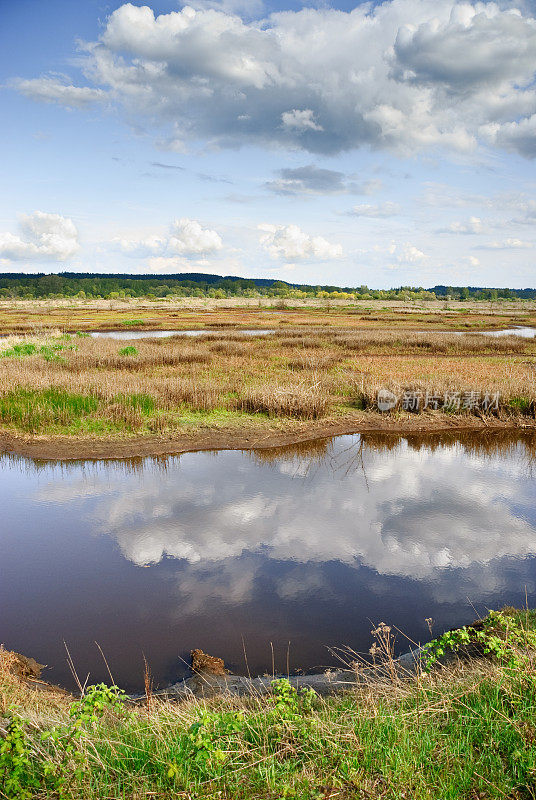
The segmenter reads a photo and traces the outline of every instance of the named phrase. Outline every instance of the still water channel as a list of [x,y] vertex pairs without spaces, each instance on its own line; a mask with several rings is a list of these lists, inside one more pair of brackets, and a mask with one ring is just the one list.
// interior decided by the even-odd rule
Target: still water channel
[[[209,334],[216,334],[225,335],[230,333],[248,336],[263,336],[274,333],[284,333],[284,331],[277,331],[273,329],[193,329],[189,330],[170,330],[148,331],[133,330],[121,331],[94,331],[89,334],[93,338],[103,338],[119,340],[132,340],[148,338],[168,338],[178,336],[194,337]],[[514,328],[492,331],[416,331],[421,334],[434,333],[457,335],[469,335],[476,334],[494,337],[513,335],[525,338],[534,338],[536,334],[536,328],[518,326]]]
[[246,336],[261,336],[276,332],[270,329],[234,329],[230,330],[218,329],[191,329],[189,330],[164,330],[142,331],[136,330],[128,331],[94,331],[89,334],[93,338],[101,338],[118,340],[123,341],[127,340],[163,338],[169,338],[178,336],[195,337],[209,334],[213,335],[215,334],[224,335],[229,333],[238,334]]
[[190,649],[200,647],[225,659],[229,668],[246,673],[244,646],[252,674],[271,670],[271,646],[273,642],[276,669],[284,671],[289,657],[290,668],[317,669],[338,663],[329,648],[348,646],[363,652],[369,648],[372,623],[389,621],[417,641],[427,638],[426,617],[433,617],[436,632],[470,620],[490,606],[536,604],[536,499],[534,465],[536,438],[481,435],[420,439],[354,435],[279,450],[193,453],[164,459],[67,463],[39,462],[12,456],[0,456],[0,643],[49,665],[47,679],[71,687],[63,643],[65,639],[80,674],[94,682],[108,677],[95,641],[103,648],[117,683],[132,691],[141,688],[144,654],[159,685],[181,678]]

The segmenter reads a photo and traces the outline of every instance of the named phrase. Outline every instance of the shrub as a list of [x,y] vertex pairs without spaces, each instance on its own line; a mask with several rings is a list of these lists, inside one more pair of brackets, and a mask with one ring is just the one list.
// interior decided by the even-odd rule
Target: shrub
[[134,346],[128,346],[124,347],[119,350],[119,355],[122,356],[136,356],[138,355],[138,351],[136,347]]

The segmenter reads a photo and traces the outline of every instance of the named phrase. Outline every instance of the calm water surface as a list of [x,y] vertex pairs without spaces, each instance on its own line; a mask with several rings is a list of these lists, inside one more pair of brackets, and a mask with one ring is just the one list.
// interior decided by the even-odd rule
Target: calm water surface
[[252,674],[271,670],[270,641],[274,647],[276,669],[295,668],[313,669],[338,662],[328,648],[347,645],[364,652],[370,645],[371,622],[390,621],[417,640],[427,638],[426,616],[434,618],[436,633],[448,626],[468,622],[487,608],[510,604],[536,603],[536,496],[533,466],[535,439],[473,438],[413,440],[347,436],[294,448],[257,452],[192,453],[177,458],[55,464],[5,456],[0,459],[0,643],[49,665],[48,679],[71,686],[63,642],[67,643],[80,674],[94,682],[108,677],[94,641],[103,647],[116,681],[132,691],[141,688],[144,653],[159,685],[182,677],[190,648],[199,647],[224,658],[230,668],[245,672],[243,641]]
[[[277,332],[284,333],[284,331],[276,331],[272,329],[247,329],[242,330],[234,329],[219,329],[215,330],[205,329],[191,329],[193,330],[171,331],[97,331],[91,332],[90,336],[94,338],[105,338],[121,340],[130,340],[148,338],[167,338],[175,336],[200,336],[206,334],[216,334],[237,333],[249,336],[262,336]],[[516,327],[497,331],[417,331],[422,334],[433,333],[449,333],[455,335],[471,335],[471,333],[495,337],[514,335],[524,338],[534,338],[536,334],[536,328],[524,327]]]
[[276,331],[265,329],[216,329],[194,329],[190,330],[165,330],[143,331],[136,330],[118,331],[95,331],[90,333],[91,338],[103,338],[119,340],[129,340],[149,338],[168,338],[178,336],[185,336],[190,337],[201,336],[207,334],[219,334],[223,335],[228,333],[241,334],[247,336],[258,336],[267,335]]
[[[536,337],[536,328],[519,326],[512,328],[493,331],[473,331],[473,333],[494,337],[499,337],[513,335],[525,338],[532,338]],[[466,332],[463,331],[455,333],[470,333]]]

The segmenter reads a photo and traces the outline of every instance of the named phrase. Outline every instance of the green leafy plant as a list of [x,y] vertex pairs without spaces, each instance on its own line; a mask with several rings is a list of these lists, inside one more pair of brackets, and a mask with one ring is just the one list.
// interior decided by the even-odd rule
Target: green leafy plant
[[43,779],[45,784],[54,790],[60,798],[64,798],[64,788],[69,779],[75,778],[81,779],[87,767],[85,756],[78,746],[81,741],[107,711],[122,717],[125,713],[124,703],[126,694],[115,686],[109,687],[102,683],[87,688],[80,700],[74,703],[70,710],[71,723],[67,726],[52,728],[41,733],[41,741],[50,743],[53,747],[54,757],[43,761]]
[[0,789],[4,796],[13,800],[25,800],[32,796],[32,789],[36,788],[37,784],[32,774],[32,764],[30,744],[21,720],[14,716],[7,727],[6,737],[0,741]]
[[536,632],[528,627],[523,627],[520,616],[513,616],[502,611],[495,611],[491,610],[485,619],[472,626],[464,626],[456,630],[448,631],[423,647],[424,666],[428,670],[448,652],[457,652],[466,647],[479,646],[484,654],[496,657],[501,664],[517,672],[525,672],[527,661],[536,648]]
[[314,701],[317,696],[315,691],[309,688],[303,688],[299,691],[285,678],[275,679],[271,684],[272,694],[269,700],[277,714],[283,719],[291,721],[300,719],[312,710]]
[[128,346],[124,347],[119,350],[119,355],[124,356],[136,356],[138,355],[138,351],[136,347],[132,346]]
[[[206,777],[216,777],[227,760],[229,755],[235,747],[239,736],[243,731],[245,723],[245,718],[243,712],[211,712],[204,709],[200,712],[199,719],[190,725],[183,739],[183,755],[187,758],[190,768],[195,765],[195,771]],[[168,777],[175,780],[179,774],[179,766],[175,763],[169,763],[168,768]]]
[[97,722],[100,717],[107,711],[112,711],[118,714],[123,714],[125,709],[125,703],[126,695],[124,691],[115,686],[108,687],[105,683],[102,683],[88,687],[85,691],[82,697],[78,702],[74,703],[70,711],[70,715],[74,721],[75,726],[79,728],[87,724]]
[[33,343],[22,343],[13,345],[11,348],[4,350],[1,354],[1,358],[19,358],[36,354],[38,351],[38,347]]

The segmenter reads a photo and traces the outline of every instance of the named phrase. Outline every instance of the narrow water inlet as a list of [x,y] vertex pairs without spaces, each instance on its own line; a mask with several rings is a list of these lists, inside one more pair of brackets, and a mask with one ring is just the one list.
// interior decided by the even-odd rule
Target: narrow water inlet
[[180,330],[155,330],[151,331],[133,330],[94,331],[89,334],[93,338],[103,338],[121,340],[131,340],[149,338],[191,337],[195,337],[209,334],[212,335],[224,335],[229,332],[246,336],[262,336],[276,332],[271,329],[236,329],[202,329]]

